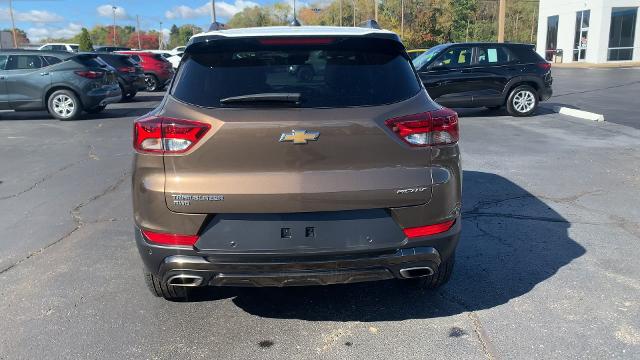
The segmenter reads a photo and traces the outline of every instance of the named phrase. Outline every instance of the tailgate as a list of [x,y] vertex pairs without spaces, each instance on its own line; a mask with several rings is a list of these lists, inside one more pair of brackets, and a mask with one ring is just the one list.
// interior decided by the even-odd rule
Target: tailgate
[[[266,108],[254,109],[208,109],[187,105],[170,98],[162,116],[202,121],[211,124],[211,129],[193,149],[183,155],[165,155],[165,192],[167,206],[173,211],[187,213],[279,213],[331,211],[409,206],[423,204],[429,201],[431,196],[430,148],[412,148],[403,143],[387,129],[383,122],[391,117],[424,111],[424,99],[419,95],[414,98],[394,105],[333,109]],[[310,140],[305,144],[293,144],[294,130],[320,133],[316,140]]]

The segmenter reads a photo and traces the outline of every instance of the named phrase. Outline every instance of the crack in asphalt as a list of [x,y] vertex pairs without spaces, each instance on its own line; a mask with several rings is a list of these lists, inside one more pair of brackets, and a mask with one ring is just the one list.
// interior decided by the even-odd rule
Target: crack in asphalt
[[[0,270],[0,275],[14,268],[29,259],[42,253],[51,247],[67,239],[72,235],[79,230],[86,224],[81,217],[80,210],[84,207],[97,200],[116,190],[119,186],[123,184],[130,173],[129,171],[125,171],[116,181],[101,192],[95,195],[75,206],[70,212],[70,214],[76,226],[71,230],[56,240],[37,250],[31,253],[25,257],[16,261],[16,262]],[[98,223],[96,222],[88,222],[91,223]]]
[[470,319],[473,330],[481,346],[482,351],[487,359],[492,360],[499,358],[496,350],[491,341],[487,331],[483,326],[476,312],[470,310],[470,306],[461,298],[453,294],[441,290],[437,293],[441,298],[453,304],[457,305],[467,313],[467,317]]
[[71,163],[65,165],[47,174],[35,182],[29,187],[18,192],[13,194],[0,197],[0,201],[14,198],[18,197],[35,189],[40,185],[45,182],[51,179],[56,175],[65,171],[70,168],[78,165],[89,160],[100,160],[95,152],[95,148],[93,145],[89,145],[89,150],[87,158],[83,158]]

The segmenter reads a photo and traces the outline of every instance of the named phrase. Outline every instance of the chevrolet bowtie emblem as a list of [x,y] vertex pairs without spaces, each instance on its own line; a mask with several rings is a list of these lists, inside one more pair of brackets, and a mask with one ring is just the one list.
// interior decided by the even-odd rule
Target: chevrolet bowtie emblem
[[293,130],[289,133],[283,133],[280,138],[279,142],[292,142],[295,144],[307,144],[308,141],[315,141],[319,139],[320,133],[317,131],[297,130]]

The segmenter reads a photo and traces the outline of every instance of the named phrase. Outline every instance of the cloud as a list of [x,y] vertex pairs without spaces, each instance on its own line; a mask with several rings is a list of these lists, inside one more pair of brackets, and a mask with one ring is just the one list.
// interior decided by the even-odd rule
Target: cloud
[[[21,11],[13,10],[15,21],[20,22],[47,23],[51,23],[60,22],[64,21],[64,18],[58,14],[47,11],[39,10],[32,10],[23,12]],[[10,14],[8,8],[0,8],[0,20],[5,21],[10,21]]]
[[74,23],[70,23],[65,27],[59,28],[37,27],[32,27],[26,30],[27,35],[31,42],[37,43],[48,38],[70,38],[76,35],[81,31],[82,27],[80,24]]
[[[208,2],[201,6],[194,8],[184,5],[177,6],[165,12],[165,17],[168,19],[191,19],[203,17],[211,17],[211,2]],[[216,2],[216,17],[228,19],[245,8],[250,7],[259,6],[258,3],[248,0],[235,0],[235,2],[231,3],[223,1]]]
[[[96,10],[100,17],[113,18],[113,5],[109,4],[105,4],[97,7]],[[132,18],[128,15],[126,11],[123,7],[118,6],[115,11],[116,19],[121,20],[127,20]]]

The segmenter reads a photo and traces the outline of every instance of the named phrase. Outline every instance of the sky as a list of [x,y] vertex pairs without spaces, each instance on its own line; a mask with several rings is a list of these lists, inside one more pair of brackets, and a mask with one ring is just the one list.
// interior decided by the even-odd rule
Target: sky
[[[166,34],[171,25],[194,24],[207,29],[211,21],[211,3],[207,0],[131,0],[127,1],[81,0],[13,0],[14,17],[16,22],[16,27],[26,31],[31,42],[39,42],[47,37],[58,38],[70,37],[78,33],[82,27],[90,28],[97,24],[110,25],[113,21],[113,6],[117,6],[116,15],[116,23],[122,26],[129,25],[136,26],[136,15],[140,16],[141,30],[159,30],[161,21],[163,30]],[[216,10],[218,21],[225,22],[232,16],[246,7],[252,7],[258,5],[270,4],[279,0],[216,0]],[[10,28],[9,0],[0,0],[0,28]]]

